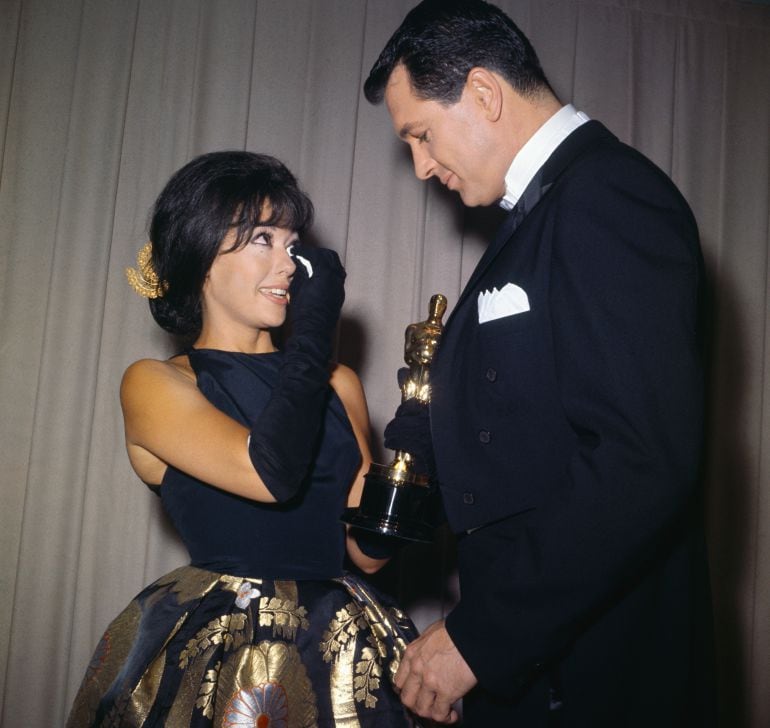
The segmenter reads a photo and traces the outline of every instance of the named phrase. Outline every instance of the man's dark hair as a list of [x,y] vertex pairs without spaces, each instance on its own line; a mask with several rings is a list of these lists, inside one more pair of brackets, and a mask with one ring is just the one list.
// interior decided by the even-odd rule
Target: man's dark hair
[[403,64],[409,75],[414,92],[419,98],[433,100],[448,105],[458,101],[470,70],[475,67],[482,67],[498,73],[520,94],[529,97],[543,90],[551,90],[535,52],[527,38],[501,9],[482,0],[425,0],[411,10],[386,45],[372,69],[364,85],[364,92],[368,101],[376,104],[382,101],[389,78],[396,66]]
[[311,225],[314,207],[289,170],[278,160],[270,156],[242,151],[222,151],[202,155],[189,162],[171,177],[155,203],[149,232],[154,267],[161,281],[168,285],[163,297],[150,300],[151,312],[158,324],[171,333],[183,337],[195,337],[201,330],[201,293],[204,281],[226,235],[234,227],[237,232],[233,245],[222,253],[233,252],[247,243],[256,226],[278,226],[301,232]]

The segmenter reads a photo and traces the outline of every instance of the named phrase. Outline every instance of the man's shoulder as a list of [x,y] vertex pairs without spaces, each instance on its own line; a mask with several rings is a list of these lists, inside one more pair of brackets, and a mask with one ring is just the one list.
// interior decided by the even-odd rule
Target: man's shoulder
[[567,147],[557,150],[547,164],[552,164],[550,171],[544,168],[545,174],[554,189],[566,195],[576,194],[580,197],[601,194],[603,189],[608,195],[623,194],[623,190],[650,191],[655,196],[674,197],[683,202],[681,194],[667,173],[643,153],[619,139],[598,122],[587,122],[570,136],[564,143]]
[[653,161],[639,150],[623,142],[600,122],[594,120],[587,122],[572,133],[549,160],[559,167],[561,162],[562,171],[578,176],[593,176],[600,170],[603,176],[608,174],[612,177],[647,175],[660,178],[670,183],[670,177]]

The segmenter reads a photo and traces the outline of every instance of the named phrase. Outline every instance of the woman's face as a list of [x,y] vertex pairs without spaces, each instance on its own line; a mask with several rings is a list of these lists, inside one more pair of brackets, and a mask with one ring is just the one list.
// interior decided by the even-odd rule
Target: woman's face
[[252,232],[245,244],[231,252],[222,252],[232,249],[238,232],[234,227],[222,241],[219,252],[208,273],[202,289],[204,312],[210,323],[221,325],[228,322],[251,329],[265,329],[278,327],[284,323],[289,299],[288,288],[296,267],[287,250],[298,241],[298,235],[292,230],[280,227],[258,226]]

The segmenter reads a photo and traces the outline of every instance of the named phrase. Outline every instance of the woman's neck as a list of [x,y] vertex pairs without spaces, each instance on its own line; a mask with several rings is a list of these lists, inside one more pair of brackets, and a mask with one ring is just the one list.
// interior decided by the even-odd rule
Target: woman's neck
[[226,332],[219,330],[215,331],[207,330],[205,325],[199,336],[193,344],[194,348],[203,349],[213,349],[246,353],[268,353],[276,350],[269,330],[230,331]]

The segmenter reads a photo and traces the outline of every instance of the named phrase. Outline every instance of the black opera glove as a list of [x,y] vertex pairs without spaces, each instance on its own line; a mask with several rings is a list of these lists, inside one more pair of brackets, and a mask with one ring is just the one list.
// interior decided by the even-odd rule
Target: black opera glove
[[290,253],[297,266],[289,289],[290,299],[289,312],[291,327],[291,340],[299,338],[322,342],[329,347],[327,358],[331,357],[332,337],[335,330],[345,295],[344,290],[345,271],[336,252],[332,250],[297,244],[290,248]]
[[431,435],[429,410],[428,406],[413,398],[402,403],[397,409],[394,417],[387,425],[384,432],[384,444],[386,448],[393,450],[400,450],[408,452],[413,457],[414,471],[419,474],[428,475],[433,481],[436,476],[436,469]]
[[396,554],[405,543],[403,540],[373,532],[353,527],[351,527],[350,533],[354,538],[361,552],[367,556],[374,559],[381,559],[390,558]]
[[284,345],[284,359],[279,372],[277,383],[266,406],[250,433],[249,453],[253,466],[276,501],[283,503],[296,496],[311,464],[329,393],[330,362],[333,348],[333,339],[344,298],[345,272],[336,253],[332,250],[295,245],[291,253],[307,261],[309,268],[300,259],[289,290],[290,298],[289,309],[291,332]]

